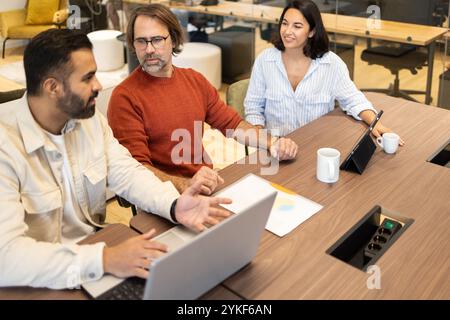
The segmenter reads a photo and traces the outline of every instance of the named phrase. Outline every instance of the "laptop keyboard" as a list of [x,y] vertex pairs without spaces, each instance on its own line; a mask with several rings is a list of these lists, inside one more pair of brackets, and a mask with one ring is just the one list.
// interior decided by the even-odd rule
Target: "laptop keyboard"
[[[107,291],[96,298],[102,300],[143,300],[144,295],[146,280],[141,278],[133,277],[125,280],[116,286]],[[170,251],[175,250],[186,242],[193,238],[197,233],[188,230],[183,227],[177,226],[163,233],[154,239],[157,241],[167,245]]]
[[124,281],[118,285],[107,291],[98,297],[96,298],[99,300],[141,300],[143,299],[146,282],[146,280],[141,278],[133,277],[134,278],[129,278]]

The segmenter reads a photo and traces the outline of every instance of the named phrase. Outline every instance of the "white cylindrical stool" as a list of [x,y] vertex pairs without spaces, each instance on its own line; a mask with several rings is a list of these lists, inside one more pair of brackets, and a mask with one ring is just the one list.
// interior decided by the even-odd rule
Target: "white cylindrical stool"
[[98,71],[109,71],[114,70],[120,68],[124,65],[124,47],[122,42],[117,39],[117,36],[123,34],[119,31],[113,30],[98,30],[100,31],[95,31],[88,34],[88,37],[93,44],[93,51],[97,66]]
[[191,68],[202,74],[216,89],[220,89],[222,83],[221,54],[221,50],[218,46],[208,43],[188,42],[184,44],[182,52],[175,57],[173,57],[173,64],[178,67],[187,68]]

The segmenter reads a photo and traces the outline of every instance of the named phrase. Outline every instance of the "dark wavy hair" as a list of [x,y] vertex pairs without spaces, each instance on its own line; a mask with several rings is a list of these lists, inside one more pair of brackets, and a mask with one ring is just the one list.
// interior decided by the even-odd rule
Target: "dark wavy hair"
[[146,16],[151,18],[156,19],[167,27],[174,47],[172,53],[177,54],[182,51],[181,47],[184,41],[183,36],[183,32],[179,22],[177,18],[173,12],[167,7],[161,4],[156,3],[138,7],[132,12],[127,28],[127,42],[128,48],[132,51],[134,51],[134,30],[135,22],[138,16]]
[[322,20],[320,12],[316,4],[310,0],[296,0],[289,3],[284,9],[281,15],[278,26],[278,32],[274,36],[272,42],[275,47],[281,51],[284,51],[285,49],[280,33],[281,26],[286,12],[291,8],[299,10],[308,22],[311,31],[314,30],[314,34],[310,39],[309,37],[304,48],[304,54],[312,59],[320,58],[327,52],[329,51],[329,39]]
[[92,50],[92,44],[86,35],[82,32],[78,30],[62,29],[50,29],[40,33],[33,38],[26,47],[23,60],[26,78],[27,92],[28,96],[37,96],[41,94],[42,85],[47,78],[53,77],[63,82],[67,79],[72,71],[72,64],[70,63],[71,53],[81,49],[87,49]]

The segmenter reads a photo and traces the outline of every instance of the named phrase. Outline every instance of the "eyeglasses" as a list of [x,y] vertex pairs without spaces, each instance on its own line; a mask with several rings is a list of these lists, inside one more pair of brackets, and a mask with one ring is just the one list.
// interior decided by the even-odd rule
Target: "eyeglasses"
[[166,37],[160,36],[156,36],[152,37],[148,40],[144,38],[136,38],[133,43],[134,43],[135,48],[138,50],[145,50],[150,42],[154,49],[159,49],[163,47],[165,43],[165,41],[169,36],[168,34]]

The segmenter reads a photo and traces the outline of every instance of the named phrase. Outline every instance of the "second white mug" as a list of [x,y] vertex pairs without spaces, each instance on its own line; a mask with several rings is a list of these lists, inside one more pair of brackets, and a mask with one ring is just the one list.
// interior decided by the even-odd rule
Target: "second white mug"
[[331,148],[322,148],[317,151],[317,171],[316,175],[318,180],[327,183],[333,183],[338,181],[339,177],[339,171],[340,153],[338,150]]
[[378,143],[380,147],[382,147],[387,154],[392,154],[396,152],[398,148],[399,144],[399,136],[394,133],[390,132],[388,133],[384,133],[381,137],[377,138],[377,143]]

